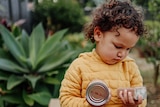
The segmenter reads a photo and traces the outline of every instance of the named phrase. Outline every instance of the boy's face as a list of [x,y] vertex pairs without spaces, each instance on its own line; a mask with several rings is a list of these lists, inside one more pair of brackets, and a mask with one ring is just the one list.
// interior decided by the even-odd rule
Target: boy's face
[[133,48],[137,42],[139,38],[135,33],[136,32],[134,32],[129,29],[123,28],[123,27],[118,29],[117,31],[113,31],[101,32],[97,26],[94,30],[94,38],[96,42],[96,51],[103,61],[108,64],[113,64],[117,63],[125,58],[128,54],[131,48]]

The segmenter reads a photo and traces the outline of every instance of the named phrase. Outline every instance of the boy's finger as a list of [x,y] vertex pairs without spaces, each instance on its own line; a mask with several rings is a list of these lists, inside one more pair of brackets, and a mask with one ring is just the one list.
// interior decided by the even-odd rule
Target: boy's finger
[[124,91],[124,98],[126,103],[128,103],[128,92],[126,88]]
[[134,100],[131,92],[128,92],[128,100],[130,104],[135,104],[135,101]]
[[120,91],[119,94],[119,96],[124,104],[126,104],[126,100],[125,102],[124,97],[123,95],[124,95],[123,91]]

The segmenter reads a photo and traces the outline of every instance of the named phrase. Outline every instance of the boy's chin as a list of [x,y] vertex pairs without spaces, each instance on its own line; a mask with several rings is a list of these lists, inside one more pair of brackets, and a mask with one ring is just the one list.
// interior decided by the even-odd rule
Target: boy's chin
[[122,60],[113,60],[111,61],[105,61],[105,63],[109,65],[113,65],[118,63]]

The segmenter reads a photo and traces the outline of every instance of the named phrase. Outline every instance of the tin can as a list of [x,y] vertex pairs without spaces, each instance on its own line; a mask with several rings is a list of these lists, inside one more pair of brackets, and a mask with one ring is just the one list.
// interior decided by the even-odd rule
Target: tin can
[[136,87],[134,90],[135,94],[134,95],[134,99],[137,100],[138,100],[138,96],[140,96],[144,99],[148,98],[147,97],[147,91],[146,87]]
[[147,97],[147,91],[146,87],[142,86],[144,87],[140,87],[128,88],[119,88],[117,92],[118,92],[118,98],[120,98],[119,94],[121,90],[123,94],[124,90],[127,90],[127,92],[131,92],[134,99],[134,100],[138,100],[139,95],[140,97],[141,95],[142,99],[146,99]]
[[89,104],[90,104],[94,106],[101,106],[105,104],[109,101],[111,96],[109,88],[107,86],[103,81],[99,80],[95,80],[91,82],[88,86],[86,92],[86,98]]

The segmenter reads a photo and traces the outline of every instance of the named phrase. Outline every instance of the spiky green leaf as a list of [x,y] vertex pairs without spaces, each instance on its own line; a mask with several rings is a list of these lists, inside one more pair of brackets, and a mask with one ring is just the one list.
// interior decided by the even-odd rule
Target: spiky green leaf
[[2,37],[6,45],[12,54],[17,60],[21,65],[25,66],[24,61],[26,60],[25,53],[21,45],[20,44],[8,30],[2,25],[0,25],[0,31],[2,35]]
[[25,32],[27,31],[23,30],[21,36],[21,44],[25,52],[25,54],[28,58],[29,56],[29,35]]
[[41,48],[39,53],[38,56],[37,65],[48,56],[51,52],[55,50],[55,48],[57,48],[59,42],[60,44],[60,41],[64,35],[67,31],[67,29],[62,29],[64,30],[57,31],[53,36],[49,37],[48,38],[44,44],[43,44],[42,48]]
[[61,65],[67,60],[70,58],[71,58],[72,55],[74,55],[75,51],[64,51],[58,54],[58,55],[54,57],[54,59],[49,58],[51,59],[47,58],[49,59],[45,62],[44,61],[44,65],[37,71],[40,72],[46,72],[56,67]]
[[8,59],[0,59],[0,69],[7,71],[8,71],[16,73],[27,73],[28,71],[24,68],[23,68],[15,63]]
[[47,75],[50,76],[60,73],[59,72],[58,70],[55,71],[53,71],[47,72]]
[[32,65],[32,69],[34,69],[36,65],[35,64],[38,57],[37,56],[38,52],[39,54],[39,50],[43,44],[45,40],[45,36],[44,29],[43,30],[42,24],[40,24],[34,28],[29,40],[29,51],[30,49],[29,55],[30,61]]
[[59,84],[60,84],[60,81],[58,79],[51,77],[46,77],[44,80],[45,83],[54,85]]
[[1,96],[1,100],[2,99],[7,102],[10,103],[15,104],[19,104],[23,103],[23,101],[20,95],[20,92],[19,95],[15,94],[11,94],[3,96]]
[[35,101],[42,105],[47,106],[48,106],[50,99],[51,99],[51,95],[49,93],[45,92],[41,92],[37,93],[29,95],[29,97],[33,99]]
[[9,90],[22,83],[25,79],[25,78],[19,76],[13,75],[11,75],[8,80],[7,85],[7,89]]
[[26,104],[30,106],[33,106],[34,104],[34,100],[29,97],[28,96],[25,90],[23,90],[23,98]]
[[41,76],[40,75],[36,76],[32,75],[24,75],[25,78],[30,82],[31,82],[33,90],[34,89],[35,89],[36,84],[39,79],[41,79]]

